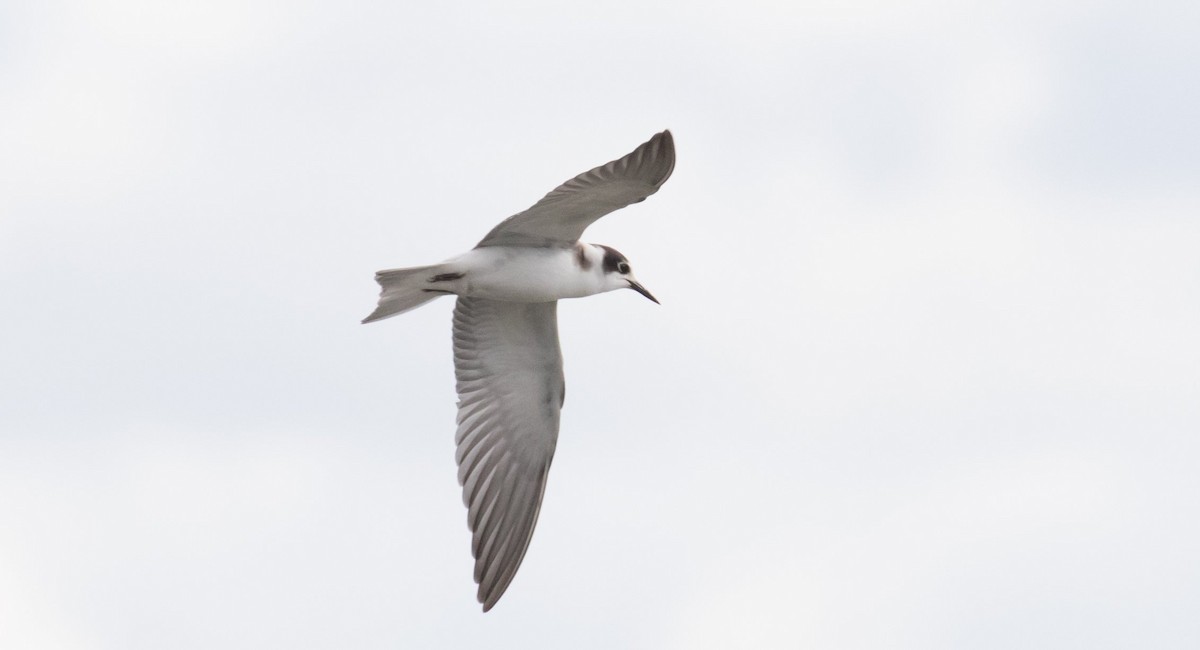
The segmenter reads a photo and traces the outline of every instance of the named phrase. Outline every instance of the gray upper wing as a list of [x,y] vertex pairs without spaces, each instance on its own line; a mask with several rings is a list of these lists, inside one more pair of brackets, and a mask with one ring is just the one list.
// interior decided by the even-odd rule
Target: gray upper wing
[[453,340],[459,402],[456,458],[471,530],[478,598],[486,612],[497,602],[512,580],[524,556],[535,527],[559,429],[559,416],[565,389],[557,331],[556,302],[540,303],[501,302],[476,298],[459,298],[454,315]]
[[641,200],[656,192],[672,173],[675,161],[674,143],[670,131],[663,131],[641,145],[630,154],[584,173],[562,184],[529,209],[505,220],[488,233],[478,246],[544,246],[576,242],[587,227],[604,215]]

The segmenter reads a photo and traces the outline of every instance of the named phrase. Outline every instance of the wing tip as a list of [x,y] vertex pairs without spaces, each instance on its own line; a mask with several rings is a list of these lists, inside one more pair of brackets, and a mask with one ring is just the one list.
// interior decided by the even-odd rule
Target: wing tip
[[656,188],[665,183],[673,172],[675,164],[675,149],[673,135],[669,129],[665,129],[655,135],[645,143],[646,150],[650,155],[650,160],[662,167],[654,184]]
[[511,576],[508,581],[502,584],[498,583],[485,587],[485,583],[480,583],[477,593],[477,601],[481,604],[483,613],[488,612],[493,609],[507,590],[508,586],[511,581]]

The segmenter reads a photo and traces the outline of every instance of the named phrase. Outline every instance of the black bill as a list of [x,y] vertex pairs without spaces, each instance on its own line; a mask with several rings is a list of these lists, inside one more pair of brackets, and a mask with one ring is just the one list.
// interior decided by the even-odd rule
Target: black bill
[[640,284],[629,279],[630,288],[634,290],[657,304],[661,304],[651,293]]

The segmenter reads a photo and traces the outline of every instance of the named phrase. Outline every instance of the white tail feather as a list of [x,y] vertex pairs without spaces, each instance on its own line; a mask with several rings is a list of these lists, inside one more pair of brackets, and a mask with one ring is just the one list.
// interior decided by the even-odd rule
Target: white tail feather
[[377,308],[361,322],[365,324],[394,316],[415,308],[433,299],[446,294],[435,291],[429,291],[429,278],[438,274],[439,266],[431,266],[394,269],[381,271],[376,274],[375,279],[382,286]]

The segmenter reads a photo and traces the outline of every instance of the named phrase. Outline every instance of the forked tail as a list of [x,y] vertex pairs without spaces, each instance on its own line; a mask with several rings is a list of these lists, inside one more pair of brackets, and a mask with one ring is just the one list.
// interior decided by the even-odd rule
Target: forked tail
[[394,269],[381,271],[376,274],[375,279],[382,286],[377,308],[361,322],[365,324],[404,313],[448,292],[432,290],[429,282],[430,278],[438,275],[439,265]]

